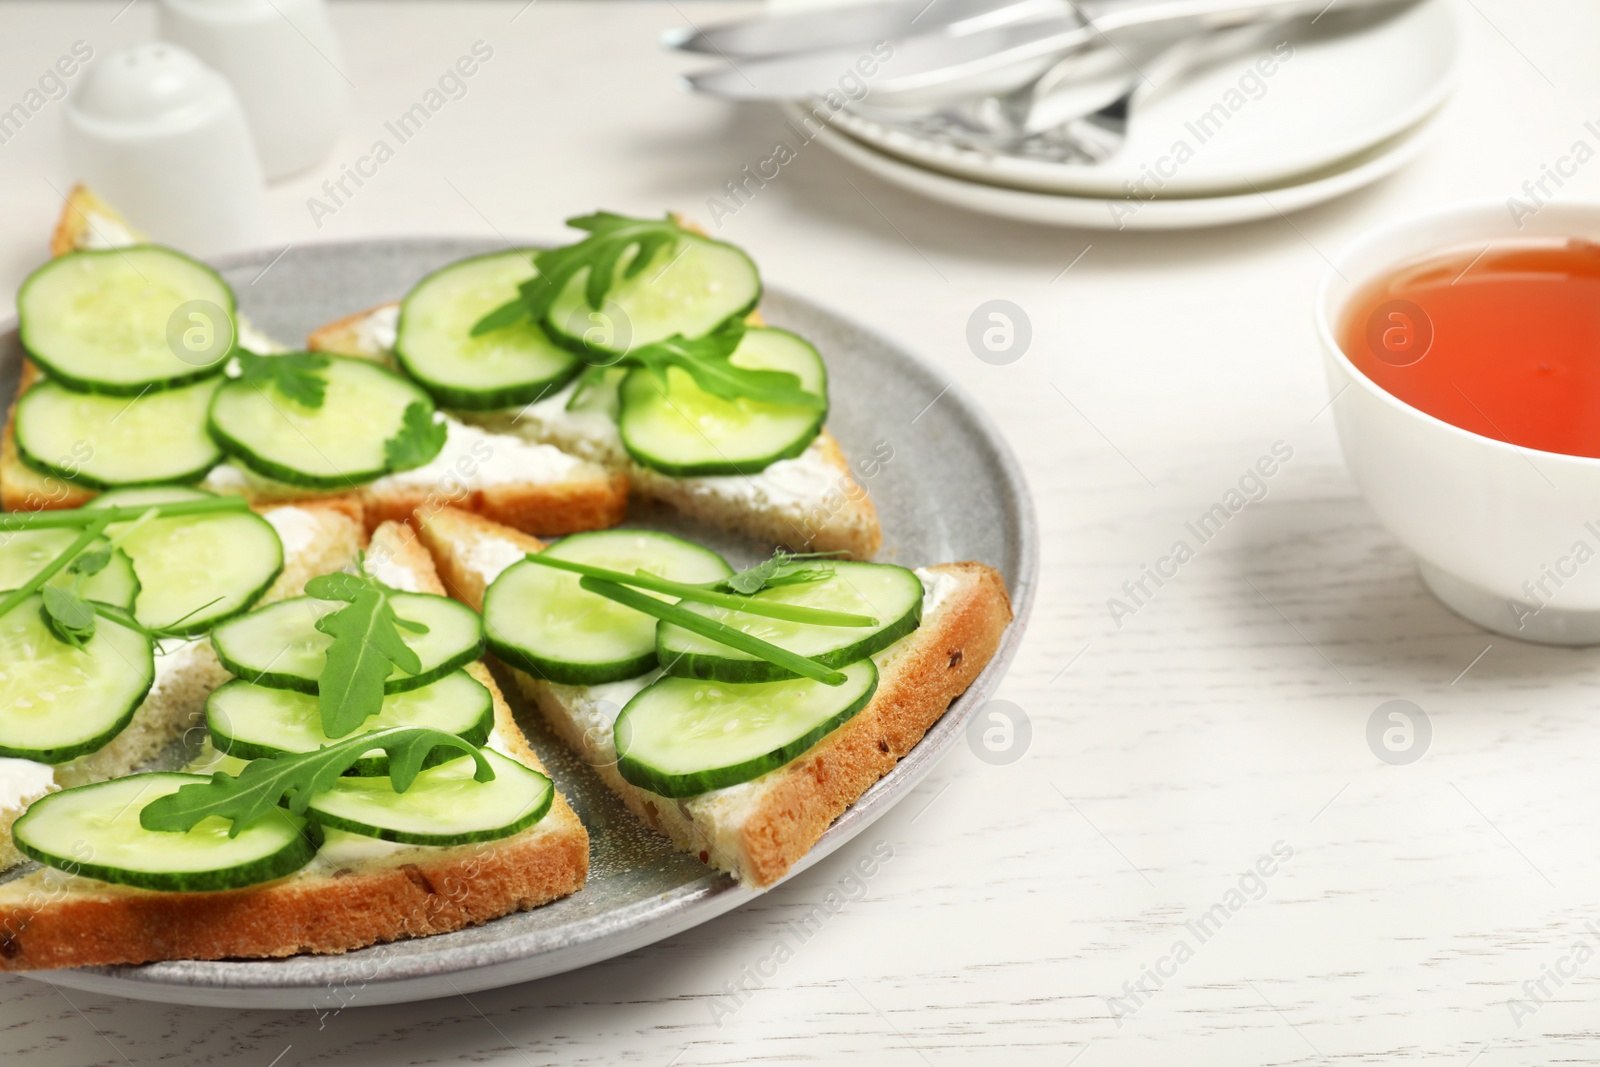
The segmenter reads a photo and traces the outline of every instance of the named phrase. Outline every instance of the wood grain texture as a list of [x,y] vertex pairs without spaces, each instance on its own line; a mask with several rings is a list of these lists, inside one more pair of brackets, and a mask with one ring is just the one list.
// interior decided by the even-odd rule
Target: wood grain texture
[[[529,985],[417,1005],[323,1013],[214,1011],[120,1002],[12,976],[0,980],[0,1058],[8,1067],[570,1065],[844,1062],[905,1067],[1008,1063],[1064,1066],[1600,1063],[1593,1009],[1600,955],[1582,965],[1532,1014],[1515,1020],[1507,1006],[1600,926],[1600,862],[1593,844],[1600,807],[1600,653],[1536,648],[1487,636],[1444,610],[1420,588],[1410,561],[1355,495],[1338,454],[1307,309],[1326,257],[1378,221],[1450,200],[1515,194],[1600,118],[1600,73],[1591,60],[1600,14],[1580,0],[1461,5],[1464,75],[1436,146],[1391,181],[1324,208],[1231,230],[1158,236],[1056,232],[959,213],[901,193],[808,146],[717,231],[754,251],[769,277],[908,343],[985,404],[1022,454],[1041,512],[1044,586],[1027,641],[1000,694],[1031,717],[1032,745],[1017,763],[992,767],[961,748],[913,796],[846,848],[736,913],[616,961]],[[284,243],[425,231],[557,237],[561,217],[593,210],[696,209],[786,136],[776,112],[683,97],[668,82],[691,64],[656,51],[657,30],[751,10],[736,4],[533,5],[512,25],[515,3],[333,5],[356,101],[345,139],[325,164],[270,191],[276,238]],[[107,3],[12,4],[0,45],[6,105],[78,37],[101,53],[154,35],[155,5]],[[3,149],[0,300],[40,258],[60,199],[38,176],[67,173],[48,109]],[[319,230],[304,204],[480,37],[496,52],[469,86]],[[1105,605],[1279,439],[1295,450],[1268,488],[1118,630]],[[1001,368],[973,359],[963,337],[971,310],[997,296],[1018,302],[1033,319],[1033,348]],[[1366,722],[1380,702],[1411,699],[1432,717],[1432,747],[1417,764],[1391,767],[1367,749]],[[1119,1028],[1108,1005],[1220,904],[1228,916]],[[1277,841],[1292,850],[1255,899],[1230,912],[1228,894]],[[1568,180],[1561,197],[1600,196],[1600,161]],[[893,853],[864,878],[855,869],[879,845]],[[847,902],[796,931],[833,891]],[[908,426],[895,441],[937,450]]]

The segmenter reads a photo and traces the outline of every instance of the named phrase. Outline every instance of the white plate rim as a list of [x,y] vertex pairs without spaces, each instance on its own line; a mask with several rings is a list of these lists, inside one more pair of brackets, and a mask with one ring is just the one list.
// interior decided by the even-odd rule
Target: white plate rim
[[[937,201],[973,212],[1048,225],[1101,230],[1165,230],[1212,227],[1252,221],[1314,206],[1354,191],[1390,175],[1420,154],[1435,136],[1446,108],[1441,108],[1352,166],[1305,182],[1228,196],[1159,198],[1141,202],[1135,211],[1118,219],[1118,207],[1129,202],[1123,198],[1080,197],[1015,189],[962,179],[917,166],[881,152],[831,127],[818,132],[817,139],[832,151],[886,181]],[[794,117],[793,104],[783,108]]]
[[[970,181],[1027,191],[1091,198],[1107,198],[1113,184],[1120,186],[1121,178],[1106,178],[1106,172],[1092,166],[1056,163],[1005,155],[996,155],[932,141],[844,110],[831,121],[843,132],[884,154],[895,156],[910,164]],[[1199,181],[1185,181],[1183,171],[1168,181],[1167,195],[1215,199],[1239,193],[1246,185],[1288,184],[1298,176],[1324,170],[1398,136],[1438,110],[1453,92],[1459,76],[1461,46],[1458,20],[1452,0],[1431,0],[1430,6],[1449,29],[1439,42],[1445,50],[1443,67],[1431,86],[1401,109],[1384,113],[1381,120],[1316,154],[1259,171],[1239,170]]]

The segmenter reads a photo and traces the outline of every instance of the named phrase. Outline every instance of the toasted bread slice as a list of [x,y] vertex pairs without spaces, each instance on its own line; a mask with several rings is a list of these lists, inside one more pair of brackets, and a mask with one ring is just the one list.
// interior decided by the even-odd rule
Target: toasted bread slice
[[51,254],[57,257],[73,250],[117,247],[146,240],[140,232],[132,228],[122,216],[80,182],[70,190],[50,242]]
[[[784,875],[855,800],[905,756],[989,662],[1012,615],[1001,575],[981,563],[938,565],[918,572],[928,590],[920,629],[874,657],[880,672],[879,687],[867,707],[794,761],[753,781],[685,800],[667,799],[628,783],[618,774],[610,723],[643,680],[591,687],[556,685],[512,669],[517,689],[540,710],[556,734],[586,761],[639,818],[689,853],[755,887],[770,886]],[[450,594],[479,609],[486,585],[524,554],[544,547],[537,540],[465,512],[446,508],[418,522],[422,540],[432,553]]]
[[[588,869],[588,834],[559,791],[544,819],[518,834],[493,841],[451,847],[394,845],[329,830],[329,842],[309,866],[281,879],[251,888],[217,892],[165,893],[119,886],[50,869],[36,870],[0,887],[0,970],[27,970],[146,962],[155,960],[281,957],[305,952],[338,953],[381,942],[455,930],[549,902],[582,888]],[[408,526],[385,522],[373,534],[367,569],[386,583],[421,592],[444,593],[431,561]],[[499,688],[481,662],[467,668],[492,694],[496,713],[491,745],[535,770],[545,770],[517,726]]]
[[[627,479],[598,463],[571,456],[554,447],[511,435],[493,434],[451,418],[445,451],[427,466],[333,493],[319,493],[254,475],[231,463],[220,464],[202,484],[209,490],[243,494],[255,504],[335,499],[365,518],[369,530],[386,521],[403,521],[415,510],[451,505],[473,510],[518,529],[550,535],[604,528],[620,522],[626,510]],[[96,494],[65,479],[38,470],[26,464],[15,441],[13,402],[0,443],[0,509],[33,510],[79,507]],[[78,249],[114,247],[140,240],[138,233],[85,187],[74,187],[52,239],[52,251],[58,255]],[[257,352],[285,351],[285,347],[257,333],[240,317],[240,343]],[[25,360],[17,393],[20,397],[40,376],[37,368]],[[354,355],[370,355],[356,346],[341,350]]]
[[[92,783],[129,774],[148,763],[199,721],[207,696],[230,677],[219,664],[208,638],[200,638],[166,642],[157,660],[156,680],[127,727],[106,745],[92,753],[54,767],[48,777],[38,765],[28,764],[15,768],[19,780],[32,782],[31,788],[3,798],[11,803],[0,803],[0,871],[23,861],[10,836],[11,825],[34,800],[59,788]],[[354,560],[365,541],[364,529],[342,509],[310,505],[269,509],[263,514],[277,528],[284,545],[284,570],[262,598],[263,603],[301,594],[308,578],[344,567]]]
[[[804,551],[844,551],[856,558],[869,559],[881,545],[881,530],[874,506],[835,439],[825,429],[801,457],[776,462],[758,475],[675,478],[635,462],[625,449],[614,421],[602,413],[567,411],[573,385],[555,394],[519,409],[481,413],[460,413],[460,417],[493,431],[551,445],[604,466],[624,477],[637,496],[667,505],[693,519],[765,542]],[[390,302],[326,325],[309,335],[308,349],[391,361],[400,305]],[[760,324],[759,313],[752,313],[751,322]]]

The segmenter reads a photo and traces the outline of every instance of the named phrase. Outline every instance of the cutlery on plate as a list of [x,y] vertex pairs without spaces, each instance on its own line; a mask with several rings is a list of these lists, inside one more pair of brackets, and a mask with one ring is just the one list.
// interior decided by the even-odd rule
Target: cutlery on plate
[[879,124],[958,147],[1067,164],[1095,164],[1113,156],[1127,138],[1134,107],[1180,75],[1224,56],[1238,53],[1281,31],[1284,23],[1258,23],[1197,37],[1181,31],[1141,39],[1140,47],[1115,47],[1105,42],[1066,56],[1036,81],[1012,93],[963,101],[945,107],[917,109],[855,105],[849,110]]
[[819,50],[941,31],[957,35],[1044,15],[1071,12],[1071,0],[883,0],[879,2],[755,18],[703,29],[690,26],[666,31],[660,37],[664,46],[678,50],[737,58],[754,58]]
[[[1329,0],[1081,0],[1073,14],[1045,16],[957,35],[939,33],[914,36],[893,43],[892,55],[880,59],[872,76],[857,72],[864,55],[859,44],[729,63],[728,67],[688,74],[684,82],[693,90],[739,100],[792,100],[840,91],[845,82],[858,85],[864,79],[874,97],[895,97],[898,104],[936,104],[971,96],[994,95],[1017,90],[1044,75],[1062,55],[1084,47],[1105,34],[1123,43],[1145,33],[1169,33],[1178,26],[1197,31],[1319,14],[1330,6]],[[1334,0],[1342,9],[1395,7],[1415,0]]]

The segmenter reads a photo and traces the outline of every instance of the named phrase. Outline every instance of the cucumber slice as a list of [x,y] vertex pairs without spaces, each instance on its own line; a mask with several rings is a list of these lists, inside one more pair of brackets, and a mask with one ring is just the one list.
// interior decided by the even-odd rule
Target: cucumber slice
[[847,682],[837,688],[806,679],[750,684],[734,684],[665,676],[639,692],[622,710],[614,726],[618,758],[617,770],[626,781],[665,797],[688,797],[752,780],[795,759],[866,706],[877,687],[878,671],[869,659],[846,666]]
[[213,815],[182,833],[145,830],[138,821],[142,807],[186,785],[207,782],[206,775],[150,772],[55,792],[35,802],[12,828],[17,849],[37,861],[68,872],[145,889],[173,892],[228,890],[270,881],[302,868],[315,854],[322,835],[315,823],[279,808],[246,826],[234,837],[229,836],[230,821]]
[[[579,576],[521,560],[504,571],[490,586],[484,596],[484,623],[490,650],[506,664],[525,670],[536,677],[563,684],[588,685],[629,678],[650,670],[656,665],[655,619],[578,587]],[[717,553],[668,534],[634,530],[613,530],[569,536],[545,551],[551,556],[632,573],[636,568],[679,582],[709,582],[725,578],[733,571]]]
[[630,372],[626,367],[595,368],[598,372],[592,380],[581,382],[569,397],[565,406],[566,411],[576,413],[593,413],[602,414],[612,421],[617,419],[620,408],[620,386]]
[[74,392],[51,380],[38,381],[18,398],[15,407],[15,432],[21,458],[30,467],[88,489],[107,489],[121,486],[198,481],[223,459],[221,451],[206,430],[206,413],[221,379],[213,379],[130,398]]
[[255,473],[307,489],[340,489],[379,477],[393,469],[386,456],[385,442],[401,432],[406,407],[420,402],[432,418],[434,402],[419,386],[366,359],[332,356],[322,373],[326,379],[324,403],[313,409],[284,397],[276,389],[234,379],[222,384],[211,406],[209,421],[211,432],[229,453]]
[[684,235],[676,248],[665,248],[634,278],[623,278],[632,256],[624,256],[614,268],[614,281],[600,309],[591,308],[583,295],[589,269],[579,270],[553,300],[544,322],[554,340],[581,354],[591,356],[613,355],[678,334],[693,338],[703,336],[731,319],[743,317],[758,304],[762,288],[759,273],[751,258],[735,246],[692,235]]
[[[262,686],[316,694],[331,637],[315,629],[315,620],[345,605],[303,596],[274,603],[225,622],[212,631],[212,641],[222,666],[232,674]],[[395,670],[386,681],[385,692],[395,693],[424,687],[480,657],[483,651],[483,622],[474,610],[449,598],[430,594],[393,593],[389,600],[398,617],[428,626],[426,633],[400,629],[404,642],[418,653],[422,671],[413,675]]]
[[140,631],[102,616],[96,618],[94,636],[79,649],[57,639],[44,622],[42,596],[34,595],[0,617],[0,743],[0,756],[28,759],[55,765],[97,750],[125,729],[153,683],[155,672],[152,641]]
[[[73,529],[40,529],[16,531],[0,534],[0,590],[14,590],[24,585],[40,570],[67,549],[79,534]],[[85,598],[131,610],[139,591],[139,581],[129,557],[120,549],[113,549],[110,561],[99,572],[84,579],[80,591]],[[64,568],[49,580],[48,585],[65,588],[73,584],[76,578]],[[110,542],[102,538],[91,543],[83,552],[93,552],[107,547]]]
[[488,748],[483,753],[495,772],[495,779],[484,783],[474,780],[475,764],[470,757],[460,757],[421,771],[405,793],[396,793],[387,777],[343,777],[329,790],[312,797],[308,810],[321,825],[396,843],[443,846],[494,840],[513,835],[538,822],[549,810],[555,794],[550,778]]
[[[136,619],[147,628],[169,630],[180,635],[196,635],[251,607],[279,576],[285,562],[280,537],[268,521],[253,512],[240,511],[113,524],[106,531],[130,557],[141,586],[134,610]],[[190,500],[213,495],[200,490],[180,486],[112,491],[92,500],[86,507],[117,507]]]
[[[264,687],[237,677],[213,692],[205,703],[206,722],[213,745],[225,754],[246,760],[314,750],[331,742],[322,730],[317,698],[314,694]],[[464,671],[457,670],[424,687],[385,696],[381,711],[357,728],[359,733],[397,726],[425,726],[460,736],[474,745],[483,745],[494,726],[494,707],[489,691]],[[388,775],[388,758],[380,752],[363,758],[353,768],[360,775]],[[455,749],[435,749],[441,763],[460,754]]]
[[[767,618],[685,601],[681,606],[811,659],[827,667],[839,668],[872,655],[914,631],[920,622],[924,590],[915,572],[897,566],[844,561],[829,561],[835,575],[824,581],[767,587],[754,595],[755,599],[869,615],[879,620],[876,628],[826,626]],[[658,658],[669,674],[734,682],[771,681],[795,676],[785,669],[673,625],[662,622],[658,629]],[[780,569],[779,574],[814,565],[801,563]]]
[[[701,389],[685,370],[671,368],[665,386],[655,374],[638,368],[629,373],[621,388],[619,425],[622,441],[630,455],[641,464],[676,477],[758,473],[775,462],[800,455],[820,433],[827,410],[717,397]],[[827,398],[826,369],[815,348],[791,332],[770,328],[749,329],[729,360],[740,367],[786,371],[797,375],[805,392]]]
[[131,396],[196,380],[220,371],[235,342],[235,296],[221,277],[208,267],[171,249],[147,245],[111,250],[73,252],[51,260],[27,277],[18,293],[19,336],[28,354],[52,377],[79,391]]
[[461,260],[425,277],[402,302],[394,351],[398,363],[445,407],[466,410],[488,410],[525,405],[559,389],[583,364],[572,354],[553,342],[538,323],[525,322],[473,338],[470,329],[482,316],[517,296],[518,286],[536,273],[530,260],[534,250],[513,250]]

